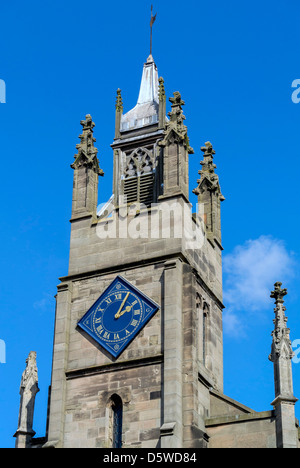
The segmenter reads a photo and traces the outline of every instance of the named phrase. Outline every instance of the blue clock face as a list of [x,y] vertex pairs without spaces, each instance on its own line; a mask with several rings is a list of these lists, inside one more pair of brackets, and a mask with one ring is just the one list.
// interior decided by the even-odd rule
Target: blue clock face
[[78,326],[87,333],[113,356],[118,357],[121,353],[143,327],[158,310],[158,305],[123,278],[118,275],[111,284],[102,294],[94,304],[78,322]]

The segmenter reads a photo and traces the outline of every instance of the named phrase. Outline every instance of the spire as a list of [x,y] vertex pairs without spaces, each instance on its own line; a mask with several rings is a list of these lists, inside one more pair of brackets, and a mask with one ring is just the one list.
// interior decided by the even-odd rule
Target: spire
[[121,95],[121,91],[119,88],[117,91],[116,106],[115,104],[116,109],[115,124],[115,139],[120,137],[120,127],[121,119],[123,111],[123,103]]
[[159,105],[158,90],[158,74],[157,67],[153,59],[152,54],[148,58],[146,63],[144,63],[139,93],[137,103],[135,107],[121,117],[121,126],[120,130],[123,131],[129,130],[153,124],[158,122]]
[[158,73],[156,65],[152,55],[152,30],[157,14],[153,15],[153,6],[151,5],[150,36],[150,54],[147,59],[146,63],[144,63],[141,82],[139,92],[137,103],[135,107],[125,114],[121,116],[120,127],[120,132],[118,132],[118,128],[116,127],[115,138],[121,137],[118,133],[138,128],[158,123],[159,121],[159,101],[158,90],[159,86],[158,81]]
[[166,97],[164,84],[164,80],[161,76],[158,81],[159,81],[159,88],[158,92],[159,104],[159,128],[164,128],[166,117]]
[[75,160],[71,167],[74,171],[73,192],[72,215],[71,221],[91,216],[96,219],[98,191],[98,176],[103,176],[104,172],[100,168],[97,156],[98,151],[94,144],[96,140],[93,135],[93,130],[95,125],[92,119],[91,115],[87,114],[85,119],[80,122],[83,128],[82,133],[79,135],[80,143],[76,145],[78,152],[75,156]]
[[137,103],[138,105],[142,105],[147,103],[151,103],[155,102],[158,103],[158,75],[157,68],[153,59],[152,55],[148,57],[146,64],[144,64],[142,76],[140,88],[139,95]]
[[273,321],[274,325],[274,329],[272,333],[272,342],[271,353],[268,359],[273,362],[274,366],[275,398],[272,404],[275,410],[276,422],[276,442],[278,448],[297,448],[298,442],[294,405],[298,399],[294,397],[293,390],[292,367],[291,361],[294,354],[290,339],[290,331],[287,327],[287,318],[285,314],[284,300],[282,299],[287,295],[287,290],[281,288],[282,282],[276,282],[270,297],[275,299],[275,318]]
[[164,84],[164,80],[161,76],[158,81],[159,81],[159,101],[160,101],[164,100],[166,95],[165,92]]
[[[173,97],[169,98],[169,100],[171,103],[171,112],[168,113],[170,120],[166,122],[165,127],[164,135],[164,139],[158,144],[163,147],[168,143],[166,142],[172,138],[183,143],[185,147],[189,154],[193,154],[194,152],[193,148],[190,147],[189,140],[187,133],[187,127],[183,123],[185,119],[183,112],[182,107],[185,103],[181,98],[181,94],[177,91],[173,93]],[[164,93],[161,86],[161,94]]]
[[[164,163],[163,168],[164,173],[163,180],[163,194],[160,198],[166,197],[168,198],[183,195],[187,201],[189,198],[189,192],[188,188],[189,184],[188,173],[188,155],[194,152],[189,143],[189,139],[187,133],[187,128],[184,124],[185,117],[182,108],[185,102],[181,99],[181,95],[178,91],[173,93],[173,97],[169,98],[171,105],[171,112],[168,112],[169,120],[165,119],[164,125],[163,138],[158,144],[163,150]],[[163,83],[161,80],[160,85],[160,99],[163,99],[164,93]]]
[[201,190],[201,185],[207,180],[209,190],[213,191],[218,190],[219,194],[220,201],[226,200],[220,192],[219,177],[215,172],[216,166],[213,161],[213,158],[215,154],[215,150],[210,142],[206,142],[205,146],[201,147],[201,150],[204,154],[204,159],[200,163],[202,166],[202,170],[198,171],[198,174],[201,176],[199,180],[197,180],[198,185],[199,186],[192,191],[198,196]]
[[117,92],[116,107],[116,111],[117,111],[122,113],[123,109],[123,104],[121,95],[121,91],[118,87]]
[[287,293],[287,289],[281,289],[282,283],[277,281],[274,286],[274,291],[272,291],[270,297],[275,299],[275,304],[276,306],[274,310],[275,314],[275,318],[273,322],[275,326],[272,335],[273,338],[271,354],[270,354],[269,358],[273,363],[278,358],[283,357],[291,360],[294,355],[292,348],[290,339],[289,335],[290,331],[287,327],[287,318],[285,315],[286,308],[283,306],[284,302],[283,298]]
[[201,150],[204,154],[204,159],[200,162],[202,169],[197,173],[201,176],[197,181],[198,185],[192,192],[198,196],[199,215],[203,216],[204,223],[206,226],[206,231],[208,239],[214,243],[216,240],[222,250],[221,241],[221,216],[220,203],[225,199],[221,192],[218,175],[215,172],[216,166],[213,161],[213,158],[215,154],[215,150],[210,142],[206,142],[205,146],[201,147]]

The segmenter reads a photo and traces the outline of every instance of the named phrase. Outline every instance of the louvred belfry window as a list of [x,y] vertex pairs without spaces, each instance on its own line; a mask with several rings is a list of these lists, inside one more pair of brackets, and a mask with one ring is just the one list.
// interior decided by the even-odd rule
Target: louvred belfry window
[[141,203],[148,206],[153,202],[154,190],[154,174],[151,150],[143,148],[139,148],[127,156],[127,166],[125,172],[124,183],[123,188],[124,186],[123,192],[127,200],[127,204],[137,203]]
[[154,174],[149,174],[147,175],[143,175],[134,177],[129,179],[125,179],[124,184],[124,194],[127,198],[127,203],[129,204],[137,202],[142,203],[148,207],[153,201],[153,196]]

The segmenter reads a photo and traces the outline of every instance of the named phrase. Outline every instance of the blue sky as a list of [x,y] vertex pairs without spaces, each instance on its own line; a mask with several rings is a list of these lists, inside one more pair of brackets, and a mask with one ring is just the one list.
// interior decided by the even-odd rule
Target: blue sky
[[[300,105],[292,102],[292,81],[300,78],[299,53],[299,30],[300,6],[298,1],[216,1],[211,2],[165,0],[154,3],[154,12],[158,12],[153,31],[153,54],[160,75],[164,77],[167,96],[179,90],[185,102],[184,112],[191,145],[196,153],[190,157],[190,191],[196,187],[202,154],[199,147],[210,140],[216,151],[215,162],[225,200],[222,205],[222,234],[224,250],[224,393],[259,411],[269,410],[274,396],[272,364],[268,361],[273,323],[273,303],[269,296],[275,281],[282,281],[289,292],[286,301],[288,320],[292,340],[300,338],[299,255],[299,167],[300,141],[299,137]],[[101,168],[106,172],[99,185],[99,203],[106,201],[112,192],[112,149],[116,88],[121,87],[125,113],[136,104],[143,64],[149,54],[149,28],[150,2],[138,0],[82,3],[77,0],[16,1],[1,4],[0,55],[0,79],[6,82],[6,103],[0,103],[2,229],[1,234],[1,315],[0,338],[6,342],[6,363],[0,363],[0,447],[13,447],[18,418],[20,379],[30,350],[37,352],[40,391],[37,396],[34,427],[38,437],[45,434],[47,391],[50,383],[56,288],[60,277],[67,274],[73,172],[70,167],[81,130],[80,121],[89,112],[93,118]],[[300,397],[300,364],[293,364],[295,396]],[[195,205],[196,197],[191,193],[191,200]],[[297,418],[300,413],[296,403]]]

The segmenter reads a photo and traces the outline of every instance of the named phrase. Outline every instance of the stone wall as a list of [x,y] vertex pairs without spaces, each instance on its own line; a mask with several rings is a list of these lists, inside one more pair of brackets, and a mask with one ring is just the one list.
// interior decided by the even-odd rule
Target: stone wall
[[206,426],[209,439],[209,448],[276,448],[276,433],[275,418],[272,411],[265,411],[267,412],[254,413],[232,417],[216,418],[207,421]]
[[121,368],[114,369],[112,364],[110,369],[98,369],[94,375],[79,376],[75,374],[68,374],[67,381],[67,397],[65,421],[64,442],[64,448],[80,448],[111,447],[109,429],[109,402],[112,394],[117,394],[121,397],[123,404],[123,447],[149,447],[154,448],[159,446],[161,419],[161,376],[162,368],[161,364],[150,364],[146,363],[133,368]]

